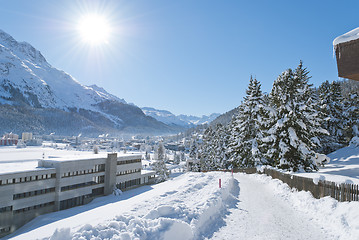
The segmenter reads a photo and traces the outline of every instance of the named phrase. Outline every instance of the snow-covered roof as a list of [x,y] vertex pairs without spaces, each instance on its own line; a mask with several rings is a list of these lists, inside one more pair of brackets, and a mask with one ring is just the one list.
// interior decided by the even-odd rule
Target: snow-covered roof
[[5,162],[0,162],[0,175],[9,173],[22,172],[36,170],[38,169],[38,161],[33,160],[31,161],[23,161]]
[[44,160],[49,161],[59,162],[70,161],[76,161],[92,159],[98,159],[107,158],[107,153],[101,153],[97,154],[91,153],[87,153],[89,154],[75,155],[67,155],[61,156],[57,155],[51,156],[51,155],[45,158]]
[[[43,159],[47,161],[53,161],[57,162],[62,161],[68,161],[107,158],[107,152],[100,152],[99,154],[95,154],[91,152],[80,151],[66,150],[59,150],[51,148],[37,147],[17,148],[13,146],[7,146],[5,147],[0,147],[0,174],[26,171],[37,170],[42,169],[38,167],[38,161]],[[119,160],[125,159],[137,159],[142,157],[138,154],[117,154]]]
[[348,42],[354,40],[359,39],[359,27],[357,28],[352,30],[334,39],[333,44],[334,46],[339,44],[341,43]]
[[157,173],[155,171],[142,169],[141,171],[141,175],[145,176],[149,176],[154,175]]

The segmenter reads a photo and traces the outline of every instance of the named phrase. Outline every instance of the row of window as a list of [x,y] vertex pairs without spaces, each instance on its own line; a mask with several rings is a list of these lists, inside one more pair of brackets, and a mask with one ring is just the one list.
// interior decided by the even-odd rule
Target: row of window
[[37,205],[33,206],[20,209],[16,210],[15,209],[13,213],[16,214],[26,212],[32,210],[41,208],[54,205],[55,204],[54,200],[53,202],[50,202]]
[[11,229],[11,227],[9,226],[7,227],[0,228],[0,233],[5,233],[10,231]]
[[84,204],[84,200],[91,197],[91,194],[87,194],[89,195],[85,195],[69,199],[61,201],[60,202],[60,210],[62,210],[70,208],[77,206],[82,205]]
[[105,164],[99,164],[97,165],[96,165],[91,169],[75,171],[71,172],[67,172],[62,174],[62,178],[76,176],[80,175],[89,174],[100,172],[104,172],[105,170]]
[[141,162],[141,159],[136,159],[132,160],[129,160],[117,161],[117,165],[119,165],[128,164]]
[[140,185],[140,178],[136,179],[123,182],[116,184],[116,186],[117,188],[123,190],[121,189],[125,189],[133,186]]
[[54,186],[53,188],[50,188],[44,189],[28,192],[16,194],[13,195],[13,200],[15,200],[28,197],[44,194],[52,192],[56,191],[55,190]]
[[4,207],[1,207],[0,209],[0,213],[12,211],[12,206],[8,206]]
[[47,179],[56,178],[56,173],[51,173],[53,174],[47,174],[32,176],[16,178],[7,179],[3,180],[0,180],[0,185],[5,185],[19,183],[35,181]]
[[141,172],[141,169],[132,169],[125,171],[121,171],[117,173],[117,176],[125,175],[135,173]]
[[81,183],[72,185],[68,185],[68,186],[61,187],[61,192],[66,191],[81,188],[97,184],[104,183],[105,176],[103,175],[104,176],[99,176],[93,177],[92,181],[90,182]]
[[93,197],[101,195],[105,194],[104,193],[104,187],[102,187],[98,188],[92,189],[92,195]]

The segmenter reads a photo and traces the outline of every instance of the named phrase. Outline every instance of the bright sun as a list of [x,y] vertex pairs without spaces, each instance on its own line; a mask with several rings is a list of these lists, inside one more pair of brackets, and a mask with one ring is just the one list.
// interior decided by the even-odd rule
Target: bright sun
[[111,29],[109,24],[107,20],[104,16],[94,14],[90,14],[90,15],[83,16],[80,20],[77,27],[80,34],[82,40],[87,43],[91,45],[98,45],[106,43],[108,43],[109,38],[111,33]]

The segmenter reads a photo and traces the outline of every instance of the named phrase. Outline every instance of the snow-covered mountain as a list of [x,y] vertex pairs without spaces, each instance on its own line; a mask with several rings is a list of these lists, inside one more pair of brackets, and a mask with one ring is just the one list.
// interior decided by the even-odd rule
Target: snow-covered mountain
[[183,121],[185,121],[191,123],[195,125],[208,124],[215,119],[221,114],[217,113],[213,113],[208,116],[204,115],[203,115],[200,117],[189,115],[184,115],[182,114],[177,116]]
[[[68,74],[51,66],[40,52],[28,43],[16,41],[12,36],[0,30],[0,112],[5,114],[0,114],[0,131],[15,131],[26,130],[40,133],[50,131],[65,131],[62,133],[102,132],[117,130],[135,132],[170,132],[174,130],[159,121],[145,115],[137,106],[127,104],[125,100],[111,94],[96,85],[86,86],[81,84]],[[62,124],[64,119],[71,121],[61,128],[56,126]],[[24,127],[25,118],[27,122]],[[66,127],[71,124],[71,128]]]
[[209,123],[213,120],[221,114],[214,113],[209,116],[202,115],[204,116],[201,117],[191,116],[180,114],[182,115],[177,115],[177,116],[170,112],[166,110],[159,110],[154,108],[148,107],[143,107],[142,110],[147,116],[150,116],[166,124],[171,125],[176,125],[186,127],[192,127],[196,125],[200,125],[202,124]]
[[104,88],[100,87],[95,84],[91,85],[86,87],[88,87],[92,89],[97,92],[99,92],[106,95],[107,96],[119,102],[126,104],[128,104],[123,98],[119,98],[116,96],[107,92]]

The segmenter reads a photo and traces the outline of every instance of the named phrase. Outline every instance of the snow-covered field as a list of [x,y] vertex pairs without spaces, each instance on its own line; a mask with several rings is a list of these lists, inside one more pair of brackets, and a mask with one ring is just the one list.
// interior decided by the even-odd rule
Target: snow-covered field
[[[264,175],[249,175],[238,173],[234,174],[218,172],[202,173],[182,173],[183,165],[167,165],[172,171],[172,179],[156,185],[146,186],[127,191],[118,197],[113,195],[98,198],[86,205],[44,215],[38,217],[4,239],[59,239],[63,240],[70,239],[170,239],[278,239],[359,239],[359,202],[341,203],[329,197],[314,199],[309,192],[297,192],[281,182]],[[295,173],[315,179],[325,179],[330,181],[359,183],[359,146],[353,145],[337,151],[329,155],[331,162],[316,173]],[[69,151],[38,147],[19,149],[12,147],[0,148],[0,173],[4,167],[13,165],[14,170],[25,169],[28,164],[31,168],[37,167],[37,159],[44,157],[89,154],[89,152]],[[149,167],[150,161],[143,161],[144,166]],[[221,178],[222,188],[218,187]]]
[[330,163],[325,165],[325,167],[320,167],[318,172],[306,173],[305,172],[301,173],[293,173],[296,175],[312,178],[316,181],[319,180],[326,180],[338,183],[346,183],[359,184],[359,146],[353,144],[349,146],[338,150],[328,155],[330,159]]
[[[135,239],[247,239],[358,239],[359,233],[359,202],[341,203],[328,197],[319,200],[312,197],[309,193],[292,191],[286,184],[263,175],[248,175],[239,173],[235,174],[233,180],[230,173],[212,172],[210,173],[180,173],[172,179],[156,185],[142,187],[125,192],[119,196],[112,195],[96,199],[88,205],[40,216],[8,237],[14,239]],[[219,178],[223,188],[219,189]]]

